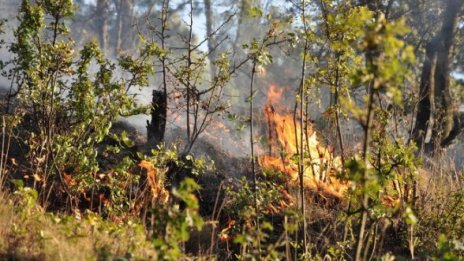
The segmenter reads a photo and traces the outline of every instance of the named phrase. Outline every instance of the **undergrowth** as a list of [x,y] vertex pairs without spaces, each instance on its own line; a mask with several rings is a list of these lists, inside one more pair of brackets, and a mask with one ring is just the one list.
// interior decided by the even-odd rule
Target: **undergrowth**
[[[19,11],[14,43],[7,47],[14,59],[1,64],[2,75],[10,81],[16,93],[2,102],[0,164],[0,239],[0,258],[10,260],[169,260],[196,259],[237,260],[382,260],[424,259],[429,260],[464,260],[464,191],[461,184],[448,179],[452,170],[442,168],[438,171],[422,164],[415,143],[393,134],[397,124],[394,110],[403,111],[403,85],[409,82],[409,67],[415,61],[413,49],[404,39],[409,31],[404,19],[389,21],[384,14],[374,12],[365,6],[331,6],[338,12],[325,16],[326,40],[310,29],[311,23],[307,18],[307,1],[301,1],[303,32],[288,32],[290,39],[278,40],[291,45],[296,44],[298,36],[305,41],[301,79],[293,115],[284,120],[282,129],[290,129],[289,138],[279,136],[279,123],[268,120],[269,150],[269,170],[255,163],[266,158],[254,157],[253,104],[256,71],[273,61],[268,48],[290,23],[291,18],[281,24],[267,16],[271,25],[262,41],[255,39],[243,48],[253,66],[250,98],[250,117],[243,122],[250,123],[251,174],[243,163],[243,173],[219,173],[205,161],[190,154],[193,144],[214,114],[225,110],[221,94],[233,74],[226,54],[216,63],[219,73],[208,90],[202,94],[197,88],[196,70],[205,71],[206,57],[195,54],[190,31],[187,57],[187,65],[174,72],[166,72],[185,87],[188,143],[183,152],[162,145],[144,144],[138,147],[125,131],[117,133],[112,128],[119,118],[148,112],[151,108],[137,104],[131,89],[147,87],[155,71],[157,59],[164,64],[171,53],[140,35],[138,54],[123,53],[116,62],[108,60],[95,42],[90,42],[77,51],[67,24],[76,9],[71,0],[23,1]],[[312,89],[319,82],[326,82],[336,92],[337,103],[331,105],[325,117],[335,119],[340,147],[337,151],[318,143],[308,111]],[[362,130],[360,147],[344,152],[340,124],[340,117],[353,120]],[[328,42],[335,52],[327,64],[319,61],[310,46]],[[366,89],[360,103],[351,97],[358,89]],[[264,19],[260,9],[250,8],[250,17]],[[199,97],[212,91],[206,103]],[[270,105],[267,114],[276,117],[275,110]],[[276,135],[278,139],[275,150],[271,137]],[[307,71],[310,61],[319,66]],[[203,109],[204,121],[197,120]]]
[[153,249],[151,241],[147,240],[144,228],[136,219],[122,223],[105,220],[100,216],[91,212],[69,214],[47,213],[37,203],[37,192],[28,188],[22,188],[13,195],[2,194],[0,198],[0,259],[7,260],[123,260],[138,259],[147,260],[156,259],[158,253]]

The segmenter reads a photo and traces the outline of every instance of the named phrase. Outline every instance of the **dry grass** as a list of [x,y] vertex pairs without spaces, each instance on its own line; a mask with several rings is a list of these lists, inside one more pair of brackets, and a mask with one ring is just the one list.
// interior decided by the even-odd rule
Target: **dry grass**
[[146,240],[145,233],[140,225],[130,224],[117,224],[103,220],[93,215],[79,218],[73,217],[63,217],[46,213],[36,206],[31,209],[18,209],[13,198],[0,195],[0,259],[5,260],[93,260],[119,257],[156,260],[156,254],[150,246],[150,242]]

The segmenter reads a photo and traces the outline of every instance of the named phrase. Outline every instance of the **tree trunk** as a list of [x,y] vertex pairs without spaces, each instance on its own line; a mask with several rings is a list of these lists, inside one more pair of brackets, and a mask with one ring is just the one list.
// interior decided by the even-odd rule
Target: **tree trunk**
[[98,0],[97,3],[96,11],[97,25],[97,32],[101,49],[103,50],[107,50],[108,46],[108,1],[106,0]]
[[208,53],[209,51],[208,58],[210,63],[211,77],[213,80],[216,76],[216,68],[215,64],[216,52],[215,53],[216,46],[216,42],[215,35],[213,35],[213,26],[214,22],[213,17],[213,13],[211,0],[204,0],[205,11],[206,25],[206,32],[208,39]]
[[445,148],[452,144],[462,130],[459,114],[453,103],[450,87],[450,58],[452,51],[459,15],[464,3],[462,0],[447,0],[441,29],[433,39],[429,43],[426,48],[426,57],[422,71],[420,90],[420,101],[419,101],[415,127],[413,131],[413,138],[421,149],[425,144],[425,136],[433,119],[433,128],[431,142],[427,144],[428,152],[435,148]]
[[119,53],[120,51],[129,49],[133,47],[134,33],[133,27],[134,9],[134,0],[120,0],[117,3],[117,23],[116,27],[117,31],[116,42],[116,53]]
[[434,141],[433,144],[438,144],[442,147],[445,147],[451,144],[457,136],[456,131],[461,129],[460,122],[457,116],[458,111],[454,108],[450,87],[450,58],[452,51],[458,19],[458,17],[464,3],[462,0],[448,0],[447,4],[447,8],[444,14],[444,19],[441,34],[440,44],[437,53],[437,63],[435,75],[435,105],[437,112],[436,114],[437,124],[434,129],[433,137]]
[[260,31],[255,30],[256,26],[254,26],[256,22],[252,20],[249,16],[250,9],[253,7],[262,7],[259,5],[259,1],[253,0],[240,0],[238,3],[239,12],[238,17],[236,32],[235,39],[233,45],[233,53],[236,54],[239,52],[244,53],[240,48],[244,40],[248,41],[250,39],[259,35]]
[[418,108],[417,112],[415,128],[414,128],[412,136],[419,148],[423,148],[425,144],[428,131],[431,125],[433,108],[433,90],[435,83],[436,58],[436,53],[431,42],[426,47],[426,55],[422,70],[420,85]]

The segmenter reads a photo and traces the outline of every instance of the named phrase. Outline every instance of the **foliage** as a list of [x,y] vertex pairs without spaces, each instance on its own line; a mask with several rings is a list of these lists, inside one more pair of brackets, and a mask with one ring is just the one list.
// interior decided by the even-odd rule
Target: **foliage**
[[[159,2],[141,1],[135,6],[128,5],[135,23],[145,16],[148,22],[156,20],[154,25],[140,30],[137,55],[128,51],[113,60],[100,49],[104,41],[79,44],[74,41],[69,28],[77,8],[71,0],[21,1],[13,43],[0,42],[14,58],[0,62],[0,68],[11,86],[1,103],[0,187],[13,193],[0,199],[0,258],[47,259],[148,259],[177,260],[192,254],[201,259],[203,253],[190,253],[186,246],[193,241],[191,233],[211,233],[207,259],[274,260],[298,258],[321,260],[419,258],[437,260],[463,260],[464,196],[461,173],[445,166],[441,159],[422,159],[410,136],[414,115],[414,104],[421,100],[415,87],[420,69],[426,67],[428,61],[422,61],[426,44],[440,29],[426,18],[439,19],[444,7],[431,1],[352,1],[348,0],[286,1],[272,7],[261,6],[260,1],[234,1],[223,5],[238,8],[223,13],[207,26],[215,29],[199,41],[194,31],[194,18],[201,9],[199,1],[186,2],[174,10],[171,1],[162,1],[161,11],[151,12],[161,6]],[[166,110],[181,109],[184,119],[185,141],[181,150],[161,143],[155,149],[149,144],[133,140],[133,133],[115,130],[114,125],[120,118],[148,112],[150,108],[137,103],[134,89],[154,85],[152,77],[160,68],[162,76],[159,87],[166,93]],[[241,159],[229,157],[221,170],[208,169],[207,162],[190,153],[203,132],[214,129],[213,119],[226,111],[230,119],[250,128],[249,148],[237,144]],[[279,124],[292,130],[291,138],[276,141],[281,147],[294,146],[295,152],[282,152],[273,164],[283,164],[279,171],[261,169],[255,164],[266,149],[257,140],[271,139],[279,127],[268,120],[266,129],[255,131],[266,123],[262,118],[263,92],[272,81],[291,85],[282,89],[281,102],[294,102],[293,113]],[[200,208],[210,208],[197,182],[208,186],[211,175],[220,181],[212,216],[200,216]],[[134,1],[97,1],[116,9],[117,15],[99,17],[113,26],[106,31],[122,33],[123,10],[117,9]],[[330,158],[331,169],[320,175],[316,172],[329,167],[316,165],[314,157]],[[462,23],[459,19],[455,46],[457,54],[462,48]],[[461,55],[455,55],[445,67],[459,68]],[[179,11],[187,9],[189,21],[181,26]],[[313,131],[327,136],[327,144],[318,144]],[[327,133],[318,129],[314,122],[327,122]],[[251,148],[251,166],[245,163],[245,150]],[[276,109],[267,103],[266,113],[276,115]],[[239,164],[240,174],[226,168]],[[337,185],[343,192],[329,193]],[[416,13],[417,17],[404,17],[407,12]],[[429,10],[429,17],[415,12]],[[289,177],[298,174],[298,184]],[[229,90],[237,97],[228,99]],[[200,232],[211,225],[212,231]],[[459,93],[457,80],[453,90]],[[80,15],[93,9],[79,10]],[[247,28],[254,22],[260,27]],[[243,88],[245,79],[250,88]]]
[[[228,226],[220,232],[220,237],[226,242],[230,241],[238,246],[240,250],[236,257],[240,259],[280,259],[284,257],[284,253],[280,249],[286,244],[291,244],[295,243],[283,235],[292,233],[296,230],[293,225],[284,223],[285,219],[293,220],[298,218],[291,206],[293,200],[286,190],[284,186],[277,183],[283,179],[280,173],[267,172],[265,179],[258,181],[258,212],[253,208],[255,192],[248,182],[244,178],[236,186],[226,188],[226,197],[225,214],[228,219]],[[258,231],[256,221],[260,222]],[[261,248],[262,252],[258,252]]]
[[[388,184],[402,175],[402,180],[406,186],[412,187],[412,178],[402,173],[415,173],[418,163],[414,155],[415,149],[413,145],[405,145],[404,140],[391,138],[386,135],[392,115],[391,111],[383,104],[388,103],[390,107],[401,106],[401,92],[400,87],[407,72],[407,65],[414,61],[414,56],[411,47],[407,46],[399,37],[407,32],[407,28],[402,20],[394,22],[388,22],[380,12],[371,24],[367,24],[367,28],[359,47],[366,57],[366,65],[357,69],[353,75],[352,82],[353,86],[365,86],[367,92],[364,98],[364,106],[359,106],[349,99],[342,98],[353,117],[358,120],[364,131],[363,146],[361,153],[361,159],[354,159],[348,163],[349,175],[349,180],[354,183],[352,200],[359,200],[362,215],[360,225],[356,258],[366,258],[367,251],[362,254],[361,250],[370,248],[369,244],[377,238],[372,238],[364,245],[364,232],[368,219],[376,222],[385,218],[390,218],[399,206],[393,203],[389,210],[388,204],[382,203],[382,197],[390,195],[397,198],[402,198],[397,187],[397,193],[388,190]],[[404,191],[407,200],[410,191]],[[409,252],[414,256],[413,245]],[[407,214],[408,219],[413,214]],[[408,222],[413,227],[416,224]],[[405,200],[405,204],[411,203]]]
[[[141,45],[140,55],[136,58],[126,55],[121,56],[118,66],[107,60],[94,42],[87,43],[78,53],[74,49],[74,44],[65,21],[71,17],[75,8],[70,1],[61,2],[53,1],[35,2],[23,1],[19,13],[19,25],[15,33],[16,40],[9,49],[15,55],[11,63],[13,67],[10,72],[11,80],[17,85],[17,96],[19,105],[15,108],[15,115],[21,118],[22,124],[17,127],[28,152],[27,157],[29,163],[27,172],[35,177],[36,185],[40,187],[41,201],[45,204],[47,192],[60,180],[60,187],[73,197],[77,192],[81,193],[92,189],[97,185],[95,177],[101,171],[97,158],[99,154],[98,147],[109,134],[112,124],[122,115],[127,116],[147,110],[135,104],[133,96],[128,93],[130,89],[137,86],[142,87],[148,85],[148,77],[153,71],[153,66],[150,61],[152,56],[159,54],[158,46],[151,44]],[[117,70],[125,77],[117,77]]]
[[154,247],[159,253],[158,257],[162,260],[176,260],[182,256],[182,244],[189,240],[190,229],[194,229],[201,230],[203,225],[203,221],[201,217],[198,213],[198,201],[193,192],[199,188],[198,184],[193,179],[187,178],[182,181],[179,188],[173,189],[172,194],[178,202],[171,205],[160,208],[158,207],[151,210],[155,213],[156,220],[154,225],[153,242]]
[[464,259],[462,255],[464,250],[464,246],[462,241],[449,241],[445,235],[441,235],[438,242],[438,255],[433,259],[436,260],[455,260],[459,261]]

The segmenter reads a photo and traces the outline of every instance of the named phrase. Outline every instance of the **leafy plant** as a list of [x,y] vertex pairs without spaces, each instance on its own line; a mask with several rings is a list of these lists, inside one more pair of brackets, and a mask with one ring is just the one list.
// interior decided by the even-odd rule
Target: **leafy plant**
[[[267,172],[267,179],[258,181],[258,203],[260,207],[257,213],[253,207],[255,192],[246,179],[242,179],[236,187],[230,187],[226,189],[227,193],[225,209],[225,214],[228,218],[229,225],[221,231],[220,236],[226,242],[231,241],[239,247],[240,251],[236,258],[243,259],[279,259],[284,257],[285,253],[279,250],[286,245],[294,244],[289,235],[296,231],[293,223],[285,224],[286,219],[294,221],[299,218],[292,207],[293,199],[288,193],[283,185],[278,182],[282,180],[281,174],[277,173]],[[259,228],[256,224],[257,219],[260,223]],[[257,247],[259,242],[260,248]]]
[[181,257],[183,253],[182,248],[182,244],[189,240],[190,230],[193,229],[201,230],[203,225],[203,219],[198,213],[198,200],[194,194],[195,190],[199,189],[198,185],[193,179],[187,178],[181,182],[179,187],[172,190],[172,195],[174,198],[172,205],[166,206],[157,206],[151,210],[155,213],[156,220],[153,229],[153,244],[159,255],[158,257],[162,260],[176,260]]
[[26,165],[28,175],[35,176],[34,187],[39,188],[39,199],[45,205],[52,190],[64,191],[71,208],[77,203],[76,195],[93,189],[96,184],[96,176],[102,168],[97,160],[99,153],[98,147],[109,134],[112,124],[121,116],[127,116],[147,111],[147,108],[136,105],[134,98],[129,92],[133,87],[142,87],[148,85],[148,78],[153,72],[152,56],[160,54],[160,50],[156,45],[143,42],[140,49],[140,54],[137,58],[127,54],[123,54],[116,65],[105,58],[95,42],[89,42],[77,53],[66,22],[73,14],[75,7],[71,1],[31,1],[23,0],[19,12],[19,25],[15,32],[16,41],[9,47],[14,59],[10,62],[13,67],[10,72],[11,80],[16,88],[16,96],[19,104],[14,113],[22,110],[21,124],[16,132],[21,134],[23,146],[27,148]]

